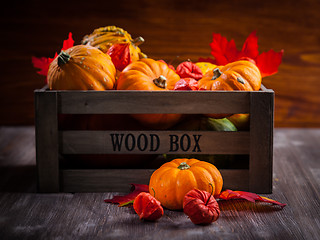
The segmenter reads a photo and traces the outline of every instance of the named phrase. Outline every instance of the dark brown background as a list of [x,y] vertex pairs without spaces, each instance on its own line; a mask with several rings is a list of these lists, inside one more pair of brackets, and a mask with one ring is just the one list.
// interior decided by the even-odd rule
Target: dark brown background
[[93,0],[81,2],[72,0],[63,2],[55,1],[46,2],[42,1],[24,1],[10,0],[6,6],[1,6],[0,70],[1,92],[0,96],[1,110],[0,125],[28,125],[34,123],[33,97],[33,90],[43,86],[45,78],[37,74],[31,63],[31,55],[51,57],[61,49],[63,40],[72,32],[76,43],[80,43],[83,36],[102,26],[115,25],[124,28],[134,37],[143,36],[146,41],[140,48],[150,57],[169,61],[179,56],[179,61],[190,59],[195,61],[200,57],[210,57],[210,43],[212,39],[212,32],[220,33],[229,39],[234,38],[239,49],[247,37],[253,30],[257,30],[260,52],[266,51],[272,48],[276,51],[285,50],[283,61],[277,74],[263,79],[263,83],[276,92],[275,127],[320,127],[320,26],[320,2],[316,0],[302,1],[281,0],[257,1],[250,0],[238,1],[204,1],[164,0],[160,1],[142,0],[129,1],[119,0],[110,2]]

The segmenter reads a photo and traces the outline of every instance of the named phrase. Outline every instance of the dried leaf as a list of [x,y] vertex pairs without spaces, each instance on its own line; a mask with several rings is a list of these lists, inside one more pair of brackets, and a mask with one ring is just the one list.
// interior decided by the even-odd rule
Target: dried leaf
[[254,193],[242,191],[233,191],[228,189],[219,194],[219,195],[214,197],[217,199],[226,200],[239,199],[243,199],[248,201],[254,203],[257,201],[259,201],[269,203],[280,206],[282,208],[286,206],[287,205],[268,198],[260,196]]
[[120,204],[119,207],[127,205],[133,202],[137,195],[142,192],[149,192],[149,187],[148,185],[140,184],[131,184],[132,186],[131,193],[121,196],[113,196],[113,198],[111,199],[105,199],[104,202],[109,203],[116,203]]

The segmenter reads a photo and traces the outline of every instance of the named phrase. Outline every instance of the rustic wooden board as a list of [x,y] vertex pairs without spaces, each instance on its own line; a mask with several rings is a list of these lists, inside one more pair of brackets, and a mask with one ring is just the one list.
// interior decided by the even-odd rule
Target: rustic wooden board
[[135,154],[248,154],[250,151],[250,136],[249,132],[225,132],[203,131],[60,131],[60,153],[65,154],[128,154],[126,153]]
[[58,120],[57,101],[56,92],[46,92],[42,90],[38,90],[35,95],[36,133],[36,154],[38,174],[38,187],[40,192],[59,192],[59,163],[58,158],[59,154],[58,131]]
[[[143,113],[180,113],[191,114],[214,113],[248,113],[249,109],[250,93],[242,91],[182,91],[123,91],[119,90],[113,91],[57,91],[59,109],[59,113],[76,114],[84,114],[88,113],[95,114],[108,113],[112,114]],[[192,101],[186,101],[186,99],[192,99]]]
[[[91,170],[75,169],[69,169],[67,170],[61,170],[60,173],[61,187],[60,191],[65,192],[95,192],[118,191],[126,192],[130,186],[131,183],[148,184],[151,175],[155,169],[95,169]],[[249,176],[249,170],[220,170],[224,181],[224,188],[229,189],[246,191],[250,189],[248,188]]]

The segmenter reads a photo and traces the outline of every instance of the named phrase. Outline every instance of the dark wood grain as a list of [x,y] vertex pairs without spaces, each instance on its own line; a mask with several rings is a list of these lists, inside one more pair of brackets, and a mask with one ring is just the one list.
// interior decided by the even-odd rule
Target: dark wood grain
[[122,192],[76,193],[41,194],[36,192],[35,149],[34,142],[35,132],[33,127],[0,127],[0,134],[0,239],[148,239],[269,239],[302,239],[315,240],[319,238],[320,198],[319,157],[320,129],[275,129],[274,137],[273,193],[262,195],[288,204],[282,211],[277,207],[271,207],[266,204],[254,204],[238,200],[227,202],[219,201],[221,213],[219,220],[208,226],[195,226],[182,211],[173,211],[165,210],[163,217],[154,223],[141,221],[130,206],[120,208],[116,205],[104,203],[104,199],[117,195],[127,193],[129,189]]
[[72,32],[76,43],[79,44],[83,36],[91,32],[96,28],[108,25],[116,25],[129,31],[135,37],[142,35],[146,42],[140,47],[149,57],[171,61],[174,65],[187,59],[195,61],[200,57],[210,57],[210,43],[212,39],[212,32],[221,33],[229,39],[234,39],[239,50],[246,38],[252,31],[256,30],[259,37],[259,49],[261,53],[272,48],[276,51],[285,50],[282,64],[277,74],[263,79],[264,84],[275,91],[275,127],[320,127],[319,94],[320,84],[319,78],[320,72],[320,30],[318,26],[320,19],[320,2],[316,0],[305,1],[301,0],[294,1],[286,0],[255,1],[251,0],[237,1],[233,0],[229,1],[192,0],[187,2],[179,0],[167,0],[157,1],[139,0],[132,2],[123,0],[115,1],[90,1],[90,3],[75,1],[55,1],[54,4],[44,1],[35,0],[33,1],[10,1],[1,7],[0,24],[2,37],[0,39],[0,63],[1,69],[0,74],[1,88],[0,101],[2,112],[0,120],[0,125],[22,125],[34,123],[33,99],[33,90],[42,87],[45,81],[44,77],[37,75],[31,63],[31,56],[44,57],[53,57],[55,52],[59,52],[62,46],[62,40],[67,38],[69,32]]

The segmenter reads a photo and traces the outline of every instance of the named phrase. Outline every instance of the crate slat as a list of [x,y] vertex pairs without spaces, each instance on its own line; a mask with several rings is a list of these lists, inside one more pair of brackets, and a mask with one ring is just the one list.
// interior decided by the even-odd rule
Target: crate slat
[[128,154],[126,153],[135,154],[248,154],[250,151],[250,133],[245,131],[233,132],[196,131],[195,131],[60,131],[60,153],[65,154]]
[[[119,192],[124,192],[129,191],[131,183],[148,184],[154,169],[89,169],[69,169],[60,171],[61,187],[61,192],[104,192],[108,191]],[[249,174],[248,170],[220,170],[225,183],[224,186],[225,189],[240,189],[248,192],[248,184]]]
[[38,192],[59,192],[59,164],[58,157],[59,153],[58,132],[57,107],[57,98],[55,92],[45,92],[43,89],[38,91],[35,95],[35,120],[36,142],[36,157],[38,176]]
[[218,91],[214,92],[208,91],[119,91],[121,90],[113,91],[58,91],[58,106],[59,113],[66,114],[101,114],[106,113],[115,114],[172,113],[197,114],[208,113],[248,113],[249,109],[250,93],[242,91],[232,91],[234,92]]

